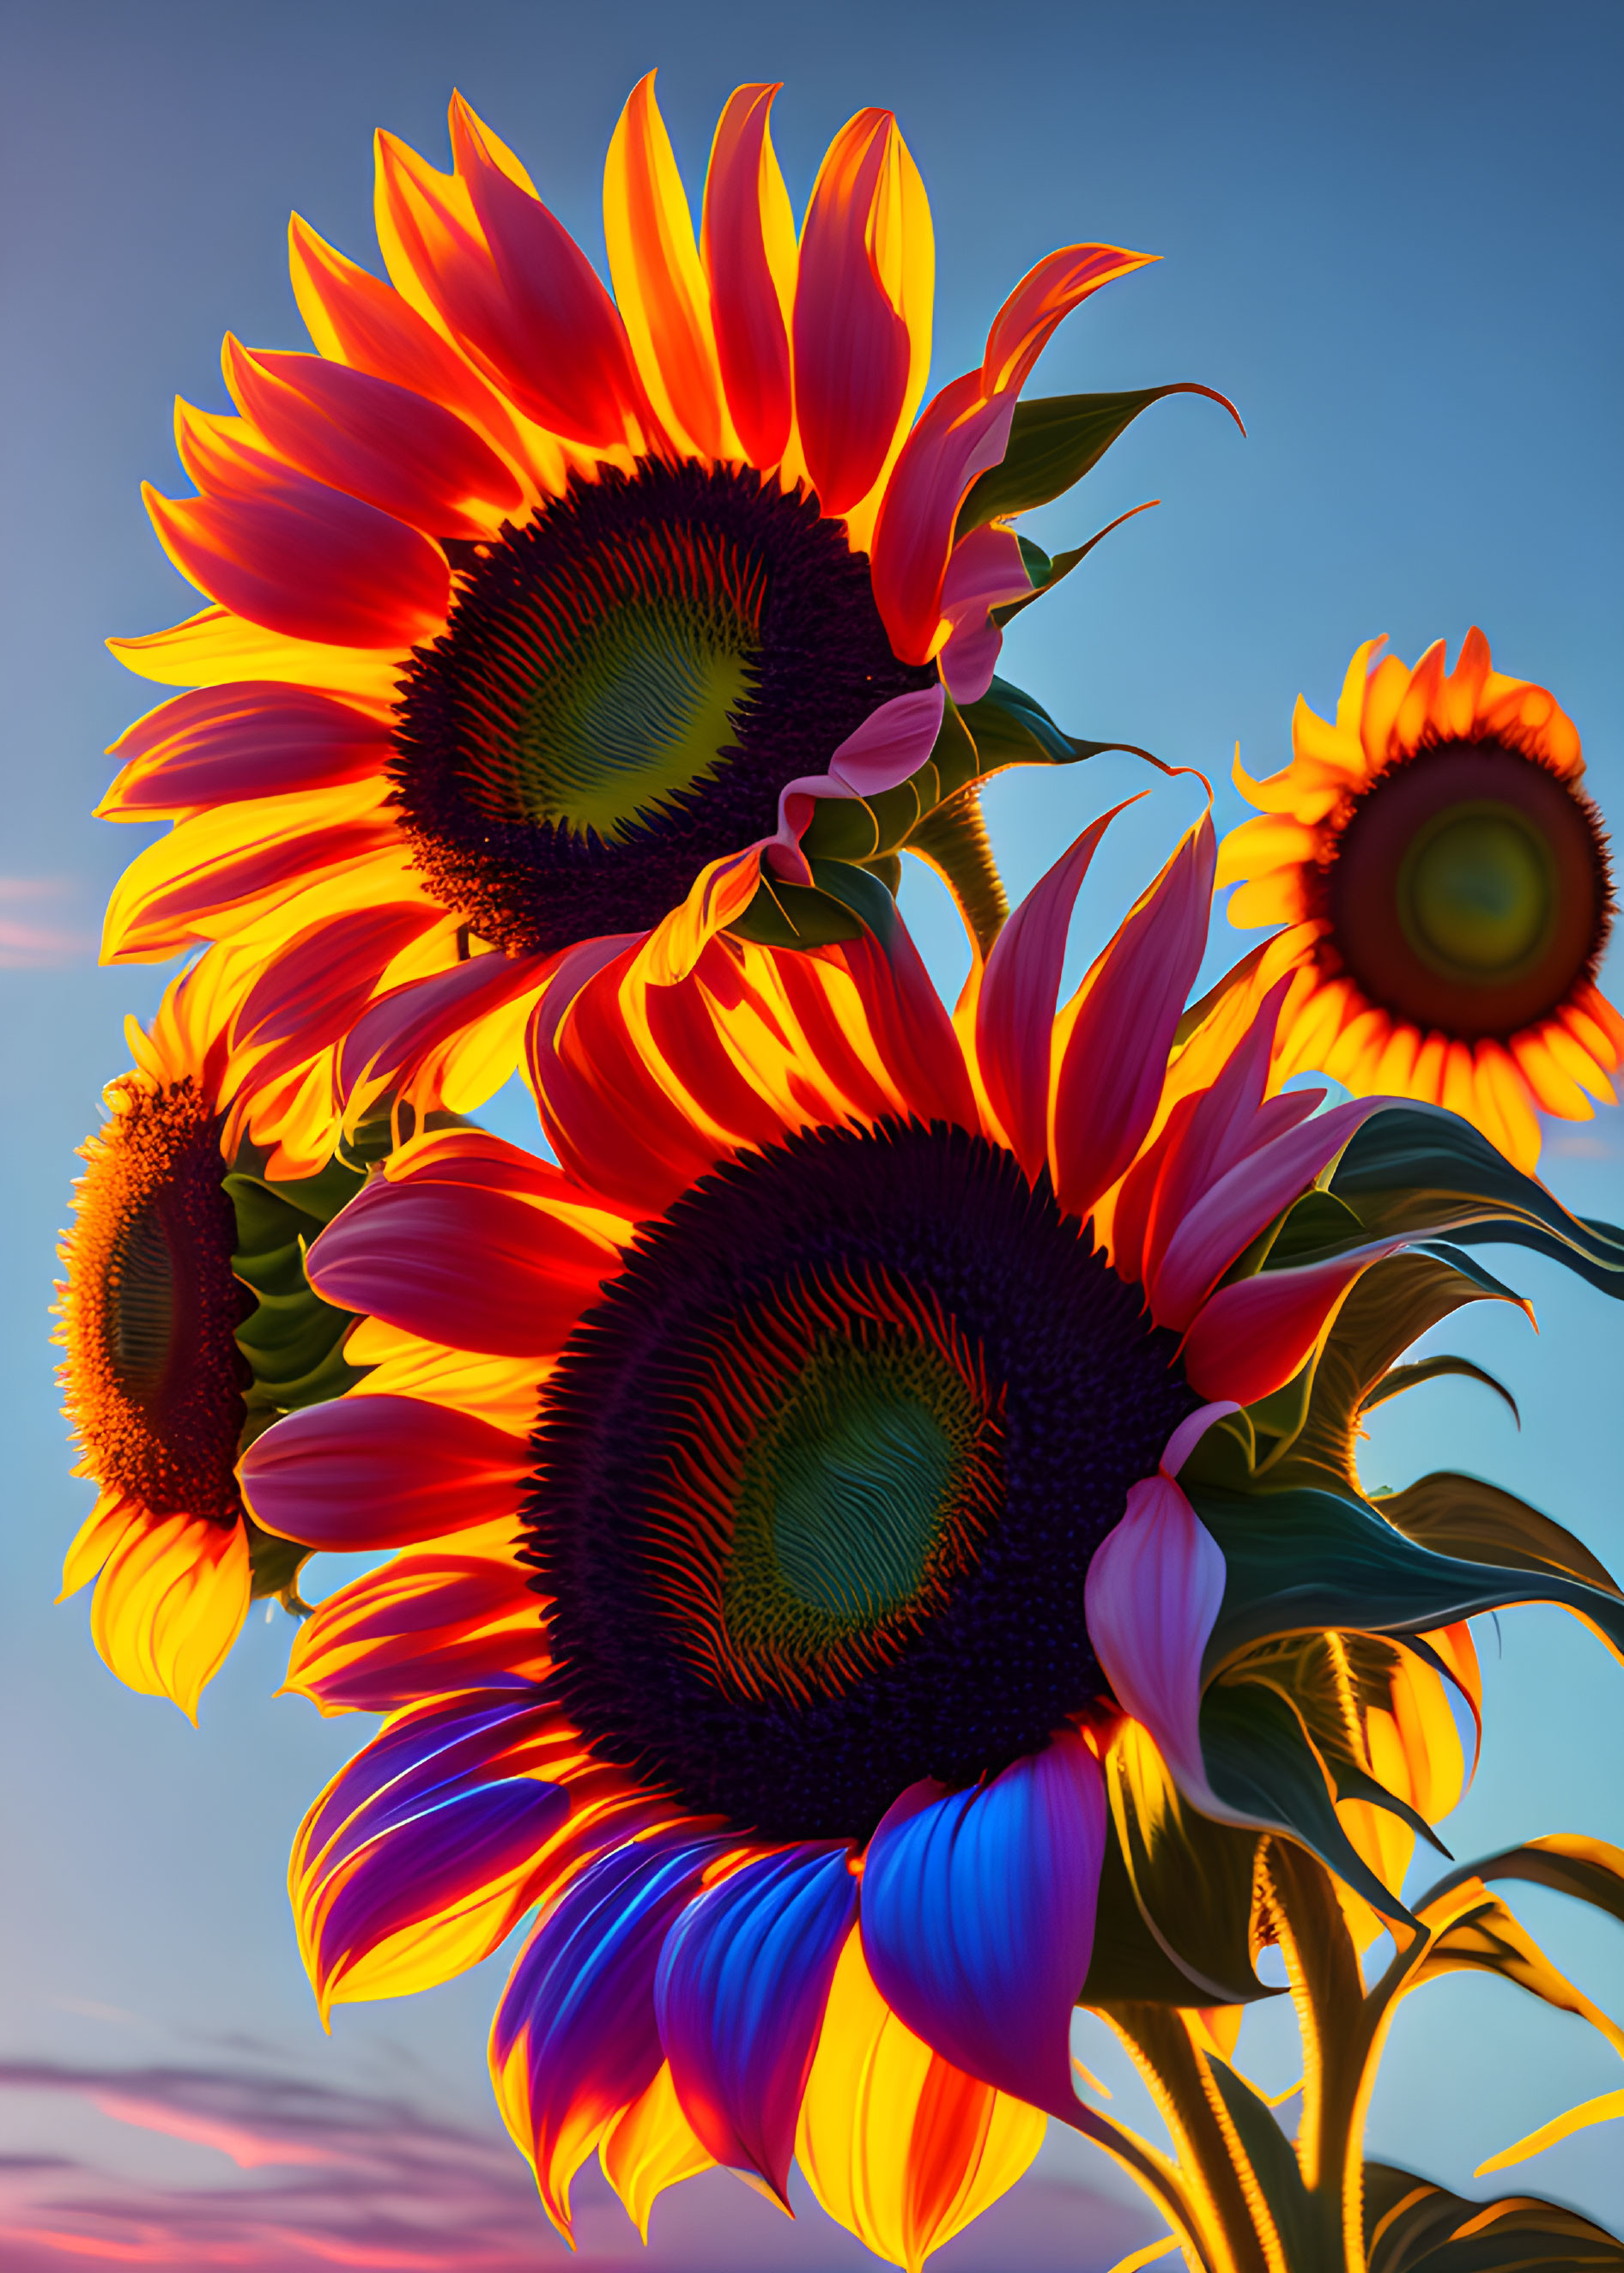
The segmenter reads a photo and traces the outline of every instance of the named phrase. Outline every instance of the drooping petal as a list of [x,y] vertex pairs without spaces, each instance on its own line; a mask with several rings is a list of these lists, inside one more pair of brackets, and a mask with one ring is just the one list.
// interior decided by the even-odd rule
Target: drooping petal
[[652,70],[633,87],[617,125],[606,159],[603,200],[606,244],[616,301],[654,409],[679,445],[712,460],[736,454],[722,394],[707,282],[695,243],[688,203],[655,98]]
[[429,1699],[463,1691],[533,1691],[549,1665],[539,1602],[514,1557],[512,1534],[504,1533],[502,1551],[483,1556],[440,1544],[428,1553],[397,1555],[383,1568],[327,1596],[297,1628],[284,1687],[310,1699],[325,1714],[345,1711],[396,1713]]
[[[858,113],[833,141],[819,172],[803,229],[793,319],[795,395],[799,432],[810,477],[826,515],[838,516],[865,497],[879,476],[903,414],[913,352],[909,324],[886,280],[886,237],[899,241],[916,215],[907,212],[902,176],[906,154],[890,112],[870,109]],[[896,244],[902,261],[920,257],[917,247]]]
[[127,730],[109,753],[121,761],[121,771],[96,811],[100,818],[154,818],[221,801],[295,793],[355,781],[383,770],[393,747],[386,728],[362,711],[312,688],[251,679],[187,693],[152,711]]
[[509,467],[465,421],[449,409],[389,380],[315,356],[248,351],[228,334],[224,352],[226,375],[235,398],[274,448],[296,469],[436,537],[486,538],[524,503],[524,491]]
[[822,2208],[882,2258],[917,2273],[928,2256],[1009,2189],[1029,2164],[1043,2140],[1046,2120],[1039,2112],[954,2067],[905,2026],[876,1990],[865,1962],[861,1934],[849,1935],[831,1985],[824,2027],[805,2095],[796,2148],[797,2160]]
[[241,1630],[249,1607],[251,1579],[246,1539],[242,1527],[180,1513],[128,1524],[106,1556],[92,1601],[91,1631],[95,1647],[115,1676],[138,1694],[167,1695],[194,1722],[201,1691],[222,1664]]
[[316,1240],[307,1261],[311,1284],[336,1307],[374,1315],[403,1330],[471,1350],[516,1356],[547,1355],[558,1351],[605,1278],[619,1268],[619,1250],[557,1214],[503,1192],[465,1186],[376,1180]]
[[520,1030],[529,1009],[529,998],[539,987],[550,966],[550,957],[485,954],[471,956],[446,970],[408,980],[381,995],[350,1028],[340,1061],[339,1077],[343,1094],[358,1109],[385,1090],[405,1093],[460,1039],[506,1013]]
[[729,100],[717,125],[707,178],[701,234],[702,259],[710,289],[716,349],[730,412],[747,456],[764,470],[778,465],[789,441],[792,411],[790,321],[794,302],[797,247],[790,200],[770,139],[768,112],[778,86],[757,84],[739,87]]
[[403,650],[444,627],[450,594],[449,571],[444,554],[430,539],[370,505],[289,470],[258,499],[207,497],[169,501],[146,485],[142,492],[160,539],[177,569],[207,596],[243,618],[288,637],[361,648]]
[[787,2183],[800,2105],[835,1963],[857,1912],[857,1890],[845,1848],[800,1847],[751,1863],[694,1899],[667,1936],[655,1989],[660,2034],[685,2118],[715,2160],[758,2172],[788,2209]]
[[503,2112],[520,2148],[532,2160],[543,2204],[559,2231],[570,2234],[570,2180],[610,2126],[652,2083],[663,2061],[655,2010],[654,1981],[664,1938],[722,1841],[670,1832],[618,1848],[591,1865],[573,1882],[521,1951],[503,1995],[491,2035],[491,2067]]
[[887,2003],[945,2058],[986,2082],[1068,2119],[1075,2105],[1069,2052],[1070,2017],[1090,1957],[1106,1815],[1104,1780],[1097,1759],[1081,1737],[1063,1729],[1041,1754],[1017,1761],[980,1789],[947,1796],[930,1783],[913,1786],[883,1819],[866,1852],[861,1891],[862,1933],[868,1965]]
[[1002,632],[989,611],[1001,603],[1029,593],[1032,588],[1016,536],[1010,529],[986,525],[969,532],[954,549],[941,593],[941,614],[951,631],[940,655],[940,669],[947,691],[960,705],[976,701],[988,692],[1001,649]]
[[1028,1174],[1036,1176],[1046,1158],[1054,1014],[1073,907],[1097,845],[1120,806],[1086,829],[1025,897],[1005,924],[985,967],[977,1003],[976,1050],[989,1100]]
[[243,1496],[262,1527],[313,1546],[357,1552],[406,1546],[515,1512],[532,1465],[527,1443],[464,1414],[407,1397],[361,1394],[289,1413],[254,1441],[242,1459]]
[[[1088,1571],[1085,1596],[1088,1634],[1123,1711],[1148,1729],[1180,1788],[1199,1804],[1209,1794],[1198,1735],[1203,1654],[1222,1603],[1227,1571],[1223,1553],[1171,1474],[1163,1472],[1130,1488],[1125,1515],[1096,1550]],[[1181,1444],[1168,1449],[1176,1462],[1189,1448]]]
[[1169,1050],[1201,961],[1209,915],[1215,842],[1209,818],[1204,814],[1181,842],[1156,882],[1134,906],[1086,979],[1058,1031],[1052,1158],[1056,1188],[1065,1209],[1081,1217],[1130,1165],[1153,1123],[1165,1078]]

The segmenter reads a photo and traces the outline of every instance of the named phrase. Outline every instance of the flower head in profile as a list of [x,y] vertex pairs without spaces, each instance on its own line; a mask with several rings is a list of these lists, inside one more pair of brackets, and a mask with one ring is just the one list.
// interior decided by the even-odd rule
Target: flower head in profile
[[1441,641],[1411,670],[1369,641],[1351,659],[1334,724],[1298,701],[1291,766],[1259,783],[1236,767],[1236,782],[1261,814],[1228,834],[1219,854],[1218,882],[1240,882],[1229,907],[1235,924],[1286,923],[1257,964],[1252,985],[1261,991],[1288,971],[1294,979],[1281,1023],[1279,1074],[1317,1069],[1360,1095],[1383,1091],[1442,1104],[1465,1116],[1523,1167],[1539,1156],[1538,1111],[1580,1120],[1615,1097],[1608,1076],[1624,1061],[1624,1021],[1595,984],[1614,912],[1600,818],[1580,786],[1584,766],[1576,730],[1545,688],[1496,672],[1483,634],[1472,628],[1450,673]]
[[363,1168],[336,1159],[318,1176],[291,1181],[270,1174],[285,1135],[303,1152],[306,1080],[276,1080],[268,1052],[236,1046],[232,1021],[253,972],[228,950],[214,949],[170,985],[149,1028],[126,1024],[134,1067],[106,1087],[106,1120],[80,1151],[87,1166],[75,1189],[73,1222],[59,1251],[67,1276],[57,1284],[62,1386],[80,1456],[75,1473],[94,1480],[99,1497],[65,1558],[64,1595],[96,1579],[91,1626],[97,1648],[117,1677],[142,1693],[167,1694],[190,1715],[236,1639],[251,1598],[272,1594],[296,1607],[300,1552],[259,1531],[247,1513],[234,1472],[242,1446],[282,1410],[341,1392],[358,1377],[341,1348],[348,1318],[316,1296],[303,1277],[303,1246],[361,1186]]
[[[1503,1164],[1449,1115],[1315,1106],[1321,1092],[1265,1098],[1279,989],[1228,1054],[1179,1031],[1206,940],[1215,845],[1203,819],[1056,1016],[1069,912],[1105,822],[1089,829],[1015,912],[952,1022],[901,925],[806,954],[712,938],[683,982],[661,984],[638,945],[578,949],[532,1019],[529,1069],[558,1166],[468,1129],[409,1144],[315,1245],[310,1271],[329,1300],[366,1315],[348,1348],[373,1369],[355,1393],[269,1429],[244,1457],[244,1489],[259,1522],[306,1545],[400,1551],[302,1629],[290,1681],[324,1706],[390,1716],[307,1816],[290,1877],[303,1945],[323,2004],[422,1987],[488,1954],[529,1908],[541,1917],[508,1981],[491,2044],[498,2092],[556,2221],[567,2228],[571,2177],[593,2149],[640,2221],[660,2186],[716,2160],[784,2193],[792,2154],[832,2214],[910,2267],[1015,2179],[1051,2114],[1127,2156],[1123,2134],[1075,2095],[1067,2032],[1078,1998],[1234,2003],[1263,1992],[1251,1969],[1255,1842],[1280,1831],[1319,1852],[1373,1914],[1401,1919],[1395,1851],[1458,1790],[1460,1759],[1442,1683],[1471,1681],[1459,1618],[1533,1592],[1624,1632],[1619,1601],[1583,1579],[1471,1563],[1419,1544],[1359,1494],[1351,1459],[1359,1405],[1415,1332],[1497,1286],[1431,1250],[1403,1280],[1415,1236],[1538,1234],[1605,1284],[1624,1255],[1516,1177],[1513,1199],[1471,1197]],[[1393,1162],[1448,1156],[1448,1201]]]
[[[198,496],[147,502],[170,559],[211,604],[176,629],[113,645],[135,671],[196,687],[131,729],[105,814],[176,821],[114,892],[104,949],[114,961],[166,955],[201,936],[256,941],[279,1003],[301,1001],[311,1051],[351,1034],[342,1077],[379,1088],[435,1054],[438,1090],[451,1104],[477,1103],[513,1068],[528,1002],[562,951],[590,937],[664,930],[670,970],[729,921],[790,943],[851,934],[850,896],[893,884],[903,842],[994,897],[973,784],[1002,762],[1081,753],[1044,718],[1038,740],[990,694],[1004,616],[1065,572],[997,519],[1066,489],[1161,389],[1053,401],[1023,447],[1011,450],[1021,389],[1064,315],[1148,257],[1101,244],[1067,247],[1038,263],[997,313],[982,362],[923,403],[931,347],[934,242],[923,183],[889,112],[860,111],[825,155],[798,238],[767,130],[772,86],[739,88],[715,130],[698,238],[649,77],[631,95],[609,150],[603,203],[612,297],[502,141],[455,98],[448,175],[381,134],[376,209],[386,284],[293,221],[293,282],[316,352],[224,351],[236,416],[178,409],[178,446]],[[978,750],[974,714],[988,700],[996,716]]]

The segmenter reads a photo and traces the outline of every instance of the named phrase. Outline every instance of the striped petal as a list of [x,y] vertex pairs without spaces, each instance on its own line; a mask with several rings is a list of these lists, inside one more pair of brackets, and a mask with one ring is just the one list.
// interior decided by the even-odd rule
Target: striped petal
[[769,137],[769,111],[777,86],[743,86],[730,97],[718,123],[707,172],[701,232],[702,259],[709,286],[717,355],[730,415],[747,455],[764,470],[779,463],[789,442],[792,411],[790,316],[794,299],[797,253],[790,200]]
[[111,1673],[136,1693],[168,1696],[194,1722],[201,1691],[221,1666],[240,1632],[249,1608],[251,1578],[246,1538],[242,1527],[181,1513],[129,1523],[107,1554],[92,1602],[92,1640]]
[[161,541],[176,568],[208,596],[257,625],[293,638],[358,648],[403,650],[444,627],[450,597],[449,571],[444,553],[431,540],[376,507],[289,470],[255,498],[164,499],[146,484],[142,493]]
[[712,2158],[759,2173],[788,2210],[787,2183],[799,2111],[835,1963],[857,1914],[857,1887],[845,1849],[800,1847],[747,1864],[692,1902],[666,1938],[655,1988],[659,2031],[685,2115]]
[[491,2067],[505,2118],[522,2149],[531,2158],[547,2214],[567,2238],[571,2231],[570,2187],[573,2175],[609,2128],[655,2080],[663,2060],[653,1998],[655,1977],[664,1939],[707,1864],[722,1849],[721,1841],[670,1834],[622,1846],[584,1870],[535,1931],[515,1964],[496,2015],[491,2041]]
[[109,753],[121,761],[121,772],[96,810],[101,818],[153,818],[220,801],[302,792],[351,782],[384,770],[393,747],[386,727],[368,715],[312,688],[250,679],[184,694],[148,714],[126,731]]
[[1018,905],[1003,927],[983,973],[977,1009],[976,1048],[989,1100],[1028,1174],[1035,1178],[1046,1159],[1054,1014],[1073,907],[1098,844],[1120,806],[1086,829]]
[[275,450],[293,466],[318,481],[363,500],[431,536],[486,538],[524,503],[524,491],[508,465],[455,412],[386,379],[314,356],[246,350],[228,334],[223,349],[226,379],[234,398]]
[[376,1180],[320,1234],[309,1253],[311,1285],[336,1307],[375,1316],[404,1331],[471,1351],[513,1356],[547,1356],[559,1350],[605,1278],[619,1270],[619,1250],[550,1212],[505,1193],[475,1187]]
[[712,460],[734,455],[712,329],[707,282],[700,264],[686,197],[654,93],[655,72],[651,71],[634,86],[617,123],[606,159],[603,197],[605,236],[615,299],[655,409],[679,446]]
[[1187,1381],[1204,1398],[1248,1404],[1282,1386],[1296,1375],[1333,1320],[1344,1295],[1367,1265],[1404,1245],[1403,1239],[1372,1243],[1324,1263],[1257,1273],[1220,1288],[1201,1309],[1186,1335],[1181,1354]]
[[[887,267],[921,259],[925,246],[899,241],[919,228],[920,199],[909,197],[903,176],[913,170],[890,112],[870,109],[858,113],[832,142],[817,177],[803,228],[793,321],[795,397],[801,443],[811,479],[826,515],[838,517],[868,494],[881,472],[904,412],[915,348],[898,289],[888,288]],[[928,208],[923,232],[928,242]]]
[[1209,915],[1216,840],[1206,814],[1185,837],[1151,889],[1133,909],[1087,978],[1067,1015],[1057,1074],[1054,1103],[1053,1164],[1057,1191],[1066,1210],[1085,1219],[1097,1198],[1127,1169],[1152,1125],[1164,1084],[1169,1052],[1202,958]]
[[256,1439],[244,1454],[240,1471],[245,1499],[262,1527],[304,1543],[342,1551],[368,1551],[405,1546],[517,1512],[532,1464],[527,1443],[456,1410],[407,1397],[361,1394],[290,1413]]
[[427,1554],[404,1554],[325,1600],[296,1629],[285,1688],[310,1699],[324,1714],[348,1711],[396,1713],[431,1699],[465,1691],[532,1691],[549,1666],[540,1605],[509,1545],[495,1558],[455,1551],[442,1543]]
[[[1131,1487],[1124,1516],[1096,1551],[1086,1579],[1086,1615],[1090,1641],[1122,1709],[1149,1730],[1179,1787],[1199,1804],[1211,1802],[1198,1737],[1203,1654],[1221,1606],[1227,1573],[1224,1555],[1171,1474],[1164,1472]],[[1175,1467],[1189,1447],[1182,1444],[1167,1455]]]
[[861,1892],[862,1943],[878,1989],[898,2015],[947,2059],[988,2083],[1069,2119],[1075,2107],[1069,2051],[1070,2020],[1092,1950],[1106,1805],[1100,1763],[1081,1737],[1065,1729],[1037,1756],[1018,1761],[981,1788],[947,1796],[929,1782],[913,1786],[884,1817],[866,1851]]

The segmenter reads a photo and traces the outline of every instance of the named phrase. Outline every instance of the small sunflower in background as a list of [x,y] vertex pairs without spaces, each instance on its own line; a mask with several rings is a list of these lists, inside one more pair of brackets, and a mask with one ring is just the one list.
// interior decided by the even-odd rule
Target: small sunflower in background
[[891,113],[860,111],[827,150],[798,237],[767,128],[773,86],[740,87],[717,124],[698,237],[649,76],[632,94],[610,145],[603,189],[611,293],[535,192],[520,160],[458,97],[450,109],[454,171],[443,174],[386,133],[378,139],[377,223],[389,282],[353,264],[294,218],[293,286],[317,352],[223,351],[235,416],[177,406],[177,445],[199,496],[146,500],[170,559],[211,604],[174,629],[112,645],[135,671],[192,688],[130,730],[105,816],[176,821],[115,889],[103,944],[109,961],[161,958],[206,937],[257,945],[280,1001],[302,1000],[311,1053],[360,1028],[343,1061],[347,1090],[445,1051],[436,1093],[472,1107],[514,1068],[527,1007],[560,954],[585,938],[666,929],[673,968],[726,922],[788,945],[855,933],[849,898],[894,888],[904,844],[947,874],[988,942],[1004,910],[973,785],[1016,759],[1063,762],[1090,752],[993,677],[1004,622],[1090,549],[1050,559],[1006,526],[1007,516],[1070,489],[1145,405],[1180,386],[1020,404],[1021,391],[1058,323],[1089,295],[1150,257],[1098,244],[1051,253],[1016,286],[991,326],[984,360],[926,401],[935,256],[926,192]]
[[65,1557],[64,1598],[95,1578],[91,1624],[95,1646],[114,1674],[138,1692],[167,1695],[190,1716],[238,1636],[251,1599],[273,1596],[297,1611],[301,1552],[260,1531],[247,1513],[234,1471],[243,1447],[281,1413],[339,1393],[361,1377],[342,1354],[349,1317],[316,1296],[303,1274],[303,1248],[365,1182],[364,1152],[387,1149],[377,1129],[311,1178],[272,1174],[282,1136],[308,1151],[307,1082],[265,1080],[267,1054],[235,1046],[232,1024],[254,968],[216,949],[171,983],[149,1028],[126,1022],[133,1067],[105,1089],[106,1120],[82,1148],[71,1227],[63,1238],[56,1339],[66,1351],[58,1374],[80,1457],[75,1471],[98,1484],[98,1499]]
[[1285,922],[1254,965],[1254,990],[1295,973],[1281,1025],[1276,1075],[1318,1069],[1361,1096],[1381,1092],[1439,1103],[1471,1120],[1520,1167],[1534,1166],[1541,1148],[1537,1111],[1578,1121],[1616,1098],[1609,1077],[1624,1061],[1624,1021],[1596,983],[1614,915],[1606,839],[1598,812],[1580,786],[1584,767],[1578,731],[1547,689],[1494,671],[1486,639],[1474,626],[1451,673],[1440,641],[1410,670],[1371,641],[1353,656],[1333,724],[1298,700],[1292,720],[1292,763],[1261,782],[1235,764],[1235,782],[1261,814],[1227,833],[1220,851],[1216,883],[1238,883],[1228,911],[1237,926]]

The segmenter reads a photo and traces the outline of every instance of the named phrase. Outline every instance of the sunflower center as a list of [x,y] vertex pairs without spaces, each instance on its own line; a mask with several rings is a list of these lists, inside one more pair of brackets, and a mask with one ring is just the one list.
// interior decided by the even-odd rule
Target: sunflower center
[[875,1131],[820,1130],[723,1167],[644,1234],[543,1387],[528,1524],[560,1696],[594,1749],[684,1800],[774,1837],[863,1836],[899,1790],[924,1774],[960,1785],[1041,1745],[1065,1719],[1105,1692],[1082,1613],[1089,1560],[1194,1399],[1174,1361],[1177,1337],[1149,1325],[1140,1290],[1123,1285],[1078,1225],[1002,1151],[961,1130],[888,1123]]
[[118,1092],[116,1111],[86,1151],[89,1167],[79,1188],[63,1307],[66,1402],[94,1474],[105,1489],[120,1490],[154,1514],[184,1513],[233,1523],[242,1512],[234,1467],[251,1373],[234,1337],[254,1300],[231,1270],[237,1230],[218,1144],[219,1122],[188,1080],[160,1091],[131,1080]]
[[607,843],[618,841],[715,768],[736,733],[732,720],[750,689],[748,664],[757,644],[752,628],[742,621],[686,619],[676,610],[630,606],[580,642],[567,668],[550,674],[538,685],[524,730],[515,739],[512,796],[524,819],[595,833]]
[[1592,970],[1606,935],[1609,908],[1605,857],[1587,799],[1535,761],[1497,743],[1431,746],[1377,779],[1360,801],[1337,842],[1325,890],[1334,942],[1365,994],[1389,1012],[1422,1028],[1471,1039],[1511,1034],[1550,1014]]
[[629,476],[604,466],[490,544],[468,549],[445,634],[413,656],[396,708],[394,776],[400,822],[433,891],[480,935],[513,951],[549,952],[589,935],[647,929],[676,906],[708,862],[773,831],[780,791],[791,779],[824,771],[835,748],[884,701],[932,682],[932,668],[904,665],[893,654],[874,603],[865,557],[851,553],[840,524],[822,520],[815,499],[784,493],[753,470],[647,460]]
[[1397,902],[1412,944],[1449,974],[1493,979],[1512,971],[1544,946],[1553,916],[1556,879],[1549,844],[1513,806],[1484,805],[1448,809],[1418,829],[1397,878]]

